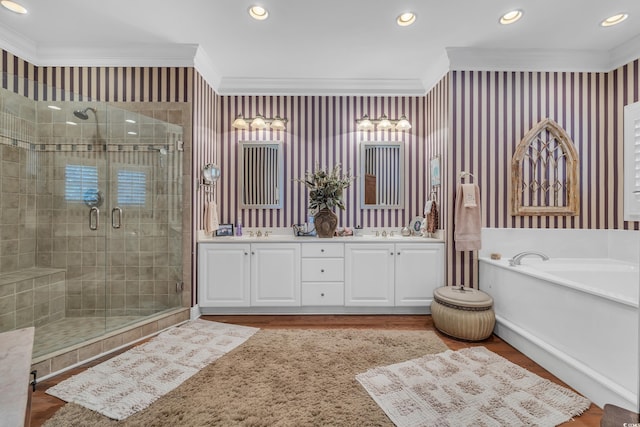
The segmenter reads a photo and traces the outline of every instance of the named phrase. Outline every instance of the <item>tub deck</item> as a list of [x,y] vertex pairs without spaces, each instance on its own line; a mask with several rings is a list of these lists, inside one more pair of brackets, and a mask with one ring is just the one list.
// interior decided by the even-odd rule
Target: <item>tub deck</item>
[[554,275],[550,272],[525,266],[510,268],[505,260],[496,262],[487,258],[481,258],[479,288],[493,297],[496,316],[495,333],[601,407],[610,403],[632,410],[638,406],[638,297],[621,296]]

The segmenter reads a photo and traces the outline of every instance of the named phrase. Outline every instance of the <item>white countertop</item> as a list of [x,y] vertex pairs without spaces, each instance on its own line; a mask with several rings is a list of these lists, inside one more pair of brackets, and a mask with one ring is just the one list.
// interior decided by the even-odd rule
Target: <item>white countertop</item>
[[[292,230],[288,228],[286,229],[265,229],[270,231],[269,237],[264,236],[265,228],[260,231],[264,234],[260,237],[255,236],[256,229],[243,229],[243,236],[213,236],[205,234],[203,230],[198,231],[198,243],[274,243],[278,242],[299,243],[388,243],[418,242],[425,243],[444,243],[444,239],[418,236],[403,236],[399,233],[395,231],[394,236],[375,236],[375,231],[371,232],[367,232],[354,236],[350,236],[327,238],[320,238],[316,236],[295,236]],[[250,237],[250,231],[254,231],[254,236]]]
[[27,328],[0,333],[0,397],[0,413],[2,417],[0,424],[10,426],[24,426],[29,393],[29,388],[34,332],[34,327]]

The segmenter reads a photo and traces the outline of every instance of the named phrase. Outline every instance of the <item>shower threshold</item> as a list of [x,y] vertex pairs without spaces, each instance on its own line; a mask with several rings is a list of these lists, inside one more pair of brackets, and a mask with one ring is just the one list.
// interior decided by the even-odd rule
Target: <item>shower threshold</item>
[[35,333],[33,355],[34,358],[72,346],[103,335],[107,332],[126,326],[149,316],[114,316],[106,318],[102,317],[68,317],[35,328]]

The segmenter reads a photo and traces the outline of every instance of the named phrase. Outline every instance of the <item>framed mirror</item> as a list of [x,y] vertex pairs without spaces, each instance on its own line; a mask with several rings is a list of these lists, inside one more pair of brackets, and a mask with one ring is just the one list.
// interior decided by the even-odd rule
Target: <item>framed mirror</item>
[[221,174],[220,168],[216,164],[208,163],[202,169],[202,176],[204,185],[212,185],[216,183]]
[[404,208],[403,198],[404,192],[404,145],[400,142],[367,142],[361,142],[360,151],[360,179],[361,209],[367,209]]
[[263,142],[239,141],[238,169],[239,203],[241,208],[258,208],[277,209],[282,208],[284,169],[284,156],[281,142]]

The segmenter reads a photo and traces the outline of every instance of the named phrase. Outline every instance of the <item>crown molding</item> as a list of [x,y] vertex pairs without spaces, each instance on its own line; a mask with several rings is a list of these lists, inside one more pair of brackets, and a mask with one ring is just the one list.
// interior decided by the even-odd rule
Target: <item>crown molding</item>
[[602,72],[611,71],[610,53],[606,51],[567,50],[523,49],[486,49],[450,47],[446,49],[450,64],[450,70],[489,71],[533,71]]
[[325,79],[303,78],[242,78],[222,77],[207,53],[198,44],[138,44],[102,46],[58,46],[39,44],[10,29],[0,27],[0,47],[36,66],[123,66],[194,67],[211,87],[220,95],[325,95],[348,96],[424,96],[447,72],[455,70],[484,71],[550,71],[609,72],[640,58],[640,34],[610,51],[586,50],[500,49],[484,49],[460,47],[448,47],[438,58],[434,58],[430,67],[421,79]]
[[19,57],[32,64],[37,65],[37,50],[35,42],[6,28],[0,27],[0,46],[5,50]]
[[422,96],[426,93],[423,83],[418,79],[329,79],[295,78],[288,79],[272,78],[235,78],[223,77],[217,90],[220,95],[282,95],[369,96]]
[[209,85],[217,92],[220,84],[220,74],[216,68],[214,67],[213,62],[207,54],[202,47],[198,46],[195,55],[193,59],[193,64],[196,70]]
[[57,46],[39,45],[37,49],[38,65],[43,66],[163,66],[169,67],[193,66],[198,45],[194,44],[130,44],[125,46]]
[[616,69],[640,58],[640,34],[617,47],[611,51],[610,58],[611,65],[610,70]]
[[431,91],[450,70],[450,61],[448,56],[446,52],[442,52],[432,63],[429,69],[422,79],[423,85],[425,88],[425,95]]

